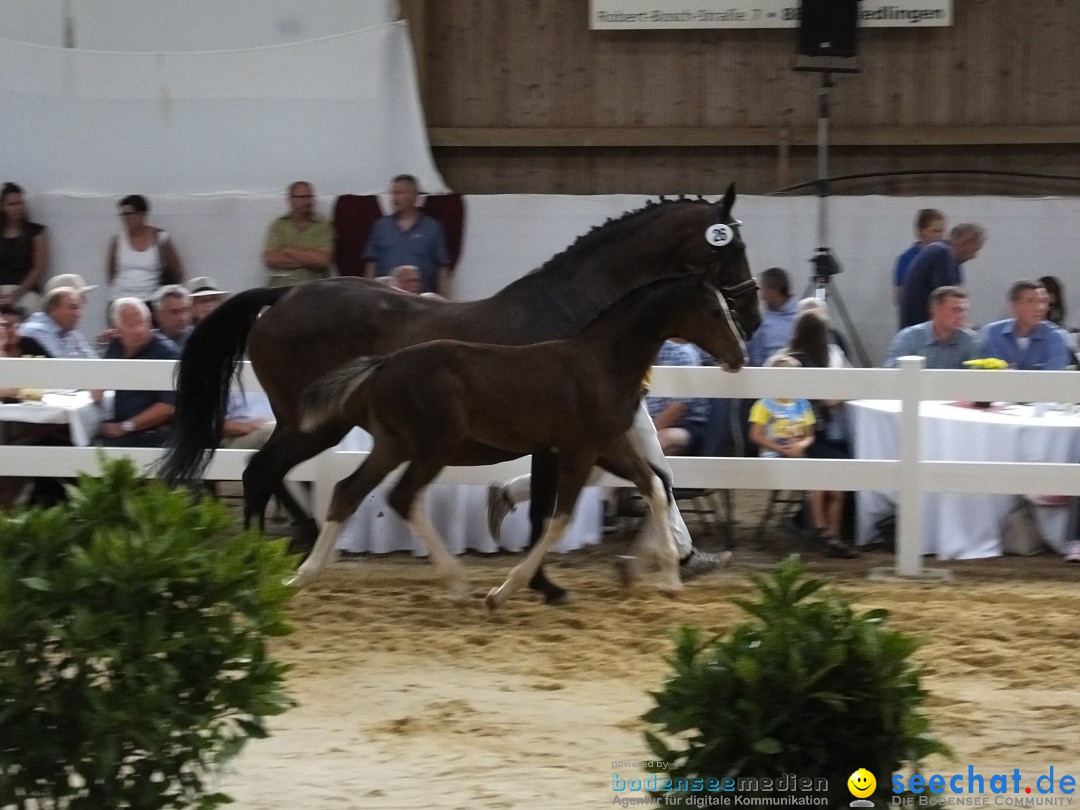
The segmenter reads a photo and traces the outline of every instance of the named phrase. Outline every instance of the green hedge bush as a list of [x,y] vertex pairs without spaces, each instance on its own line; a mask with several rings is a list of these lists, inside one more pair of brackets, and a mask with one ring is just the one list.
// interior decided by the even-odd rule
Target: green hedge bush
[[[656,758],[668,766],[652,769],[667,779],[776,778],[792,773],[800,777],[826,777],[830,806],[847,805],[852,798],[847,789],[847,778],[860,767],[871,771],[878,781],[875,802],[884,807],[891,777],[905,763],[917,763],[931,753],[949,754],[949,749],[930,733],[928,719],[918,711],[927,693],[921,686],[922,667],[910,657],[924,642],[918,637],[885,628],[887,610],[872,610],[858,615],[847,600],[826,589],[824,580],[806,578],[804,565],[795,556],[782,562],[771,579],[751,574],[758,600],[732,599],[752,619],[731,629],[725,636],[706,640],[696,628],[685,626],[677,632],[675,652],[668,660],[674,670],[661,691],[652,693],[655,705],[643,718],[660,732],[646,731],[645,737]],[[691,789],[659,791],[671,804],[695,794]]]
[[284,609],[293,591],[282,583],[292,567],[282,541],[271,541],[252,531],[236,536],[227,507],[207,497],[195,502],[187,492],[140,479],[129,461],[104,463],[101,478],[81,476],[66,505],[0,518],[0,807],[103,810],[214,807],[230,802],[226,795],[208,792],[207,780],[251,738],[266,737],[265,719],[293,705],[282,689],[287,667],[270,659],[267,638],[290,633]]

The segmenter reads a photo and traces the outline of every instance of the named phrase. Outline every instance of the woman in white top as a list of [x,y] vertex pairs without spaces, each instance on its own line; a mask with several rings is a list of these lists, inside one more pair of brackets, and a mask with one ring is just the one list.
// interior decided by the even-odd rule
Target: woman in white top
[[110,241],[106,272],[110,302],[125,297],[133,297],[146,301],[152,300],[156,290],[163,285],[181,283],[185,277],[181,261],[166,231],[146,224],[146,217],[150,206],[142,195],[128,195],[117,204],[124,229]]

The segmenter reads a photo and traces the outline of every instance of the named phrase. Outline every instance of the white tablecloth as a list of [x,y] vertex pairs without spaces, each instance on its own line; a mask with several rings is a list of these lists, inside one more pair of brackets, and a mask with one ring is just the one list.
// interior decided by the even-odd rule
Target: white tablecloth
[[[1001,412],[986,411],[940,402],[923,402],[920,411],[922,460],[1075,463],[1080,462],[1080,417],[1052,410],[1037,418],[1030,406],[1012,406]],[[972,559],[1002,555],[1002,525],[1018,496],[989,494],[927,493],[924,502],[923,552],[944,559]],[[899,401],[861,400],[848,403],[848,413],[854,437],[854,455],[861,459],[894,459],[898,457]],[[1042,534],[1054,549],[1063,553],[1068,541],[1075,538],[1075,499],[1070,499],[1070,506],[1037,506],[1035,511]],[[863,544],[872,539],[874,522],[895,509],[896,493],[858,492],[857,540]]]
[[[487,530],[486,486],[436,483],[427,488],[426,502],[431,522],[443,537],[449,550],[456,554],[471,550],[491,553],[499,550],[520,551],[528,545],[528,503],[520,505],[504,522],[500,541],[496,543]],[[395,512],[386,505],[386,497],[392,485],[383,483],[370,493],[344,527],[337,548],[343,551],[381,553],[406,550],[418,556],[427,555],[424,547]],[[565,552],[600,542],[602,536],[603,488],[593,487],[583,490],[566,533],[554,550]],[[371,436],[357,427],[339,445],[340,449],[365,451],[371,448]]]
[[0,404],[0,421],[40,424],[68,424],[72,444],[76,446],[89,446],[107,410],[94,404],[88,391],[75,391],[65,393],[45,393],[41,401],[28,401],[12,404]]

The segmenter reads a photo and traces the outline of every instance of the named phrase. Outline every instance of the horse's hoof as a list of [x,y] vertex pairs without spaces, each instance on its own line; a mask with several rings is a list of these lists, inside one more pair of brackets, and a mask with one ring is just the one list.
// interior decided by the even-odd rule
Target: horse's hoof
[[638,562],[636,557],[628,555],[618,555],[615,559],[614,563],[617,577],[621,587],[626,588],[632,587],[635,583],[638,577]]
[[492,588],[485,598],[485,605],[489,613],[492,614],[503,604],[504,599],[500,597],[499,588]]
[[551,606],[566,606],[574,604],[574,598],[573,594],[566,590],[557,586],[544,594],[544,604]]
[[449,598],[455,605],[462,606],[468,602],[471,596],[471,588],[467,582],[453,583],[449,589]]
[[285,579],[285,585],[291,587],[298,589],[301,589],[311,582],[312,577],[304,575],[303,573],[298,571],[297,573]]
[[670,598],[675,598],[682,590],[683,586],[681,582],[677,580],[673,582],[662,583],[658,586],[658,590],[664,595]]

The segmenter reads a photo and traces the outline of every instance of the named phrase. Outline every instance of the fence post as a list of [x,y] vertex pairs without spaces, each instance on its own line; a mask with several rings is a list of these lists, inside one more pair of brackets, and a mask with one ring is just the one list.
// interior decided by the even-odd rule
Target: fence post
[[901,410],[899,416],[899,498],[896,541],[897,573],[901,576],[916,577],[922,574],[922,558],[923,510],[924,504],[921,465],[920,403],[922,399],[925,359],[917,356],[906,356],[899,359],[901,384],[900,393]]

